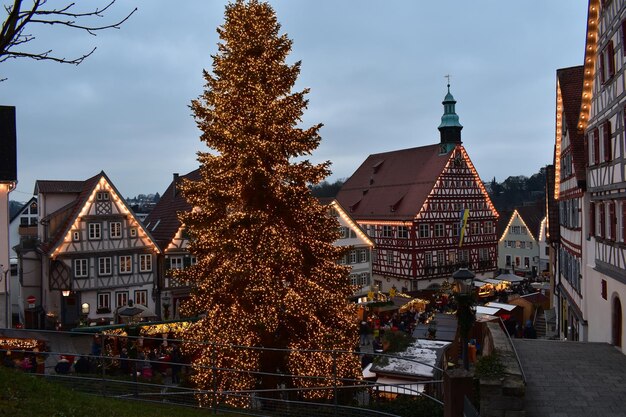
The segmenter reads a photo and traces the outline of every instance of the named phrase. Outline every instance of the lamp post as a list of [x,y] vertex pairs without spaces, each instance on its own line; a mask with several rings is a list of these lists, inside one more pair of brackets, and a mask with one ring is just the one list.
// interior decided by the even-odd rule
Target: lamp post
[[469,369],[468,342],[469,334],[475,321],[475,311],[473,308],[475,304],[475,300],[473,292],[473,282],[475,274],[466,268],[461,268],[452,274],[455,284],[454,293],[457,305],[457,311],[456,315],[458,320],[458,324],[461,336],[463,366],[467,370]]

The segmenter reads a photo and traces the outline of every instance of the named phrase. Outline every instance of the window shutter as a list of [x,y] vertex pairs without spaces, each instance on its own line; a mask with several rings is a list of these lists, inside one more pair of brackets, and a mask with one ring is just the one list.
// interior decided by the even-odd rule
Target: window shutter
[[604,161],[606,162],[610,160],[611,158],[611,125],[610,121],[606,121],[603,125],[603,133]]
[[621,240],[622,242],[626,242],[626,200],[622,200],[621,205],[622,210],[622,214],[621,233],[622,231]]
[[609,212],[610,230],[610,234],[609,238],[615,241],[616,239],[616,222],[617,222],[615,210],[615,202],[609,202],[608,204]]
[[609,79],[613,77],[615,73],[615,64],[614,49],[613,42],[614,41],[610,40],[607,46],[606,50],[606,54],[608,74],[607,79]]
[[594,164],[598,164],[599,162],[599,152],[600,148],[599,143],[599,131],[597,127],[593,132],[593,158]]
[[[595,236],[596,222],[596,218],[595,203],[591,202],[590,204],[589,217],[589,234],[588,232],[589,237]],[[626,210],[625,213],[626,215]]]
[[621,30],[622,44],[623,54],[626,55],[626,20],[623,20],[621,24]]
[[606,220],[605,213],[605,203],[598,203],[600,220],[599,225],[600,230],[599,231],[599,235],[600,237],[605,238],[606,234],[605,225]]
[[598,71],[600,78],[601,85],[602,84],[604,84],[606,80],[605,81],[604,61],[605,51],[602,51],[598,56]]
[[[589,167],[591,159],[590,155],[591,153],[591,148],[592,138],[590,138],[590,134],[588,134],[584,136],[584,149],[588,152],[585,152],[585,167]],[[626,120],[626,107],[625,109],[625,122]]]
[[191,266],[191,257],[189,256],[185,256],[183,259],[183,267],[186,268],[190,266]]

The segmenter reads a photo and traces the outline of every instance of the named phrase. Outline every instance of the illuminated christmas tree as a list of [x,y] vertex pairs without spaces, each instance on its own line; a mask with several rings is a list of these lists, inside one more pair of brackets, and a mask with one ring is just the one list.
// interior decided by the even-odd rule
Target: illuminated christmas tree
[[[199,153],[201,180],[182,184],[183,195],[196,209],[181,216],[191,240],[190,249],[197,259],[197,264],[183,271],[184,278],[193,282],[196,288],[186,307],[188,313],[206,314],[205,318],[194,324],[186,337],[206,343],[197,354],[194,380],[201,389],[225,391],[275,388],[279,385],[303,388],[352,384],[340,378],[359,379],[361,371],[357,355],[330,351],[352,351],[358,343],[356,312],[347,299],[352,294],[347,268],[336,263],[343,250],[332,245],[339,236],[337,223],[310,193],[306,185],[318,183],[329,174],[329,162],[315,165],[304,159],[319,145],[321,124],[300,129],[301,116],[307,105],[306,91],[291,92],[301,67],[300,62],[290,65],[285,62],[293,42],[282,33],[273,10],[266,2],[241,0],[226,6],[225,23],[218,30],[221,40],[214,58],[212,74],[205,71],[205,91],[199,99],[192,102],[192,109],[209,151]],[[248,399],[207,395],[206,403],[222,402],[245,406]],[[301,392],[300,397],[331,398],[334,390],[311,390]],[[291,350],[246,349],[233,345]],[[241,372],[212,370],[213,365],[219,369],[236,369]],[[275,373],[295,375],[283,378]]]

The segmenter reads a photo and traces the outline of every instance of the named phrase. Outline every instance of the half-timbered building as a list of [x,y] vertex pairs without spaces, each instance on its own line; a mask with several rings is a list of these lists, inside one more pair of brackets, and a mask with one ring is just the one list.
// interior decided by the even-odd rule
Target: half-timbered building
[[[578,129],[585,134],[587,165],[585,208],[587,213],[583,222],[584,243],[583,254],[585,260],[581,283],[577,283],[586,301],[583,305],[588,327],[588,335],[583,334],[581,339],[612,343],[625,351],[623,301],[626,297],[626,155],[625,147],[626,99],[624,88],[626,45],[626,1],[608,1],[589,0],[583,87]],[[568,326],[577,326],[584,331],[584,323],[568,323]],[[575,271],[569,273],[576,279]]]
[[[153,297],[156,281],[156,257],[160,251],[150,235],[128,207],[120,194],[105,173],[101,173],[84,181],[58,181],[38,180],[34,188],[39,203],[37,245],[24,244],[17,248],[24,286],[23,293],[34,296],[38,305],[48,318],[54,318],[67,327],[75,326],[79,321],[106,323],[116,320],[116,310],[129,305],[130,301],[146,307],[145,311],[154,311],[155,303]],[[36,327],[42,327],[46,323],[35,323]]]
[[498,249],[498,269],[502,272],[513,273],[525,277],[533,279],[537,277],[540,271],[540,240],[541,230],[545,216],[542,207],[538,205],[520,206],[511,212],[501,211],[497,229],[499,238]]
[[415,291],[440,283],[460,267],[468,267],[478,274],[495,271],[497,254],[496,222],[498,215],[476,170],[461,140],[461,125],[455,110],[456,101],[449,90],[443,102],[444,112],[439,129],[441,142],[426,146],[370,155],[344,184],[337,196],[338,201],[370,236],[375,245],[372,267],[375,283],[383,292],[393,287],[403,291]]
[[583,221],[582,214],[586,184],[584,135],[577,128],[582,96],[584,70],[583,66],[558,69],[556,82],[555,156],[555,179],[554,198],[558,212],[559,240],[556,246],[558,265],[555,283],[554,293],[559,320],[558,328],[561,336],[571,340],[586,339],[586,319],[583,287],[581,279],[583,271]]
[[179,219],[179,213],[191,211],[192,207],[181,194],[179,186],[183,178],[192,181],[201,179],[199,169],[182,176],[173,173],[173,180],[145,220],[144,224],[154,238],[161,250],[161,256],[158,263],[159,275],[159,291],[162,304],[161,310],[163,318],[179,318],[179,307],[182,301],[189,297],[191,289],[190,283],[174,276],[173,271],[183,269],[195,264],[195,258],[189,253],[188,246],[189,242],[183,225]]

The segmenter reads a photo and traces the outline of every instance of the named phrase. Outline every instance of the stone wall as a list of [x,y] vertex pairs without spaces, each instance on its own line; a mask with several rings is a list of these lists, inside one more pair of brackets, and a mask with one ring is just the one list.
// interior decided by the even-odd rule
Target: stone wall
[[525,387],[522,371],[517,360],[516,355],[506,333],[498,323],[487,323],[483,341],[483,357],[496,351],[505,370],[500,377],[480,378],[480,417],[525,417],[524,405]]

